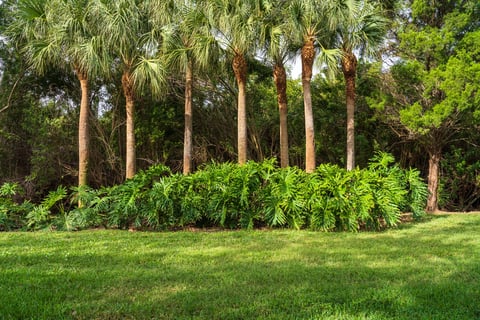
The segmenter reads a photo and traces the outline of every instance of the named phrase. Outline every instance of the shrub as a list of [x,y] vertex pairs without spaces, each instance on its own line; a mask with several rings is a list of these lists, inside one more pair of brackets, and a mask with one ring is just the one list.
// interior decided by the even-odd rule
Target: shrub
[[[51,224],[59,228],[72,230],[103,225],[109,228],[128,228],[132,227],[156,230],[162,230],[183,227],[190,225],[249,229],[259,226],[299,228],[328,231],[338,230],[355,231],[362,229],[377,229],[394,226],[399,222],[401,212],[411,210],[416,217],[422,214],[426,199],[427,190],[416,169],[403,170],[394,164],[393,156],[380,152],[372,160],[367,168],[348,171],[335,165],[321,164],[314,173],[308,174],[296,167],[278,168],[274,159],[258,163],[250,161],[243,165],[228,163],[213,163],[190,175],[172,174],[167,167],[160,165],[138,173],[135,177],[118,186],[96,190],[85,187],[75,189],[72,201],[81,202],[84,206],[66,213],[62,205],[66,190],[60,188],[27,214],[27,227],[37,230]],[[54,207],[56,215],[50,211]]]
[[273,170],[265,176],[265,181],[263,190],[260,194],[258,202],[263,204],[261,209],[263,212],[266,223],[272,227],[283,226],[287,225],[291,228],[300,229],[305,223],[306,201],[306,189],[304,188],[307,175],[305,172],[296,167],[288,167],[288,168]]
[[87,187],[78,188],[74,189],[74,196],[73,201],[79,201],[84,205],[70,212],[67,218],[67,224],[69,229],[78,229],[102,225],[106,227],[126,229],[132,227],[148,227],[155,224],[155,220],[152,221],[151,214],[152,207],[148,192],[152,189],[155,183],[163,177],[171,175],[170,169],[163,165],[155,165],[144,171],[140,171],[131,179],[122,184],[111,187],[94,190]]
[[63,201],[67,198],[67,190],[63,186],[59,186],[56,190],[52,191],[44,198],[40,204],[33,207],[26,216],[26,225],[29,230],[36,230],[53,228],[55,229],[59,228],[64,229],[67,212],[65,209]]

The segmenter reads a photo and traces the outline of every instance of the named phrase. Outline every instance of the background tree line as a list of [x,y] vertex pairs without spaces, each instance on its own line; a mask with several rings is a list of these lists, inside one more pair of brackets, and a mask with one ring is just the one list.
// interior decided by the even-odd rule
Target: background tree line
[[[1,4],[2,45],[0,54],[2,73],[0,89],[0,182],[15,181],[23,185],[28,199],[37,200],[58,186],[88,185],[94,188],[118,184],[154,164],[165,164],[175,172],[191,173],[205,163],[232,161],[244,163],[249,159],[258,161],[277,156],[281,166],[297,166],[311,172],[320,163],[338,164],[347,168],[365,167],[376,150],[393,153],[401,166],[418,168],[429,184],[430,195],[427,209],[471,210],[479,207],[479,159],[477,155],[479,93],[480,4],[475,1],[243,1],[224,0],[192,1],[11,0]],[[301,60],[302,72],[299,79],[287,78],[289,63],[294,59]]]

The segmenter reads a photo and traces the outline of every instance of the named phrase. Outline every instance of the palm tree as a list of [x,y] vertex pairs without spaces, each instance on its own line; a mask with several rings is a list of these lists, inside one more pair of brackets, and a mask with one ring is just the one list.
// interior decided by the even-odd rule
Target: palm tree
[[289,32],[287,23],[284,22],[288,20],[286,2],[279,3],[276,1],[269,4],[265,11],[266,14],[261,23],[260,41],[266,56],[273,66],[273,76],[277,93],[277,101],[279,109],[280,127],[280,163],[281,167],[289,167],[289,161],[288,130],[287,119],[288,110],[287,91],[287,75],[285,69],[285,63],[293,57],[295,51],[292,47],[290,39],[288,37]]
[[183,160],[183,173],[188,174],[192,172],[193,130],[193,125],[192,98],[194,70],[203,70],[210,68],[216,64],[218,53],[218,49],[216,46],[216,41],[210,31],[208,18],[200,4],[193,1],[187,0],[183,2],[175,1],[169,5],[167,9],[158,10],[160,4],[167,2],[155,3],[154,6],[155,10],[150,11],[154,14],[154,20],[157,25],[166,25],[162,33],[164,54],[168,63],[168,65],[180,70],[185,76],[184,116],[185,120]]
[[21,42],[28,61],[33,69],[42,74],[50,67],[67,68],[74,71],[81,87],[81,97],[78,136],[79,158],[78,181],[79,187],[88,185],[89,135],[89,78],[106,69],[104,46],[96,35],[95,25],[88,19],[89,0],[65,0],[37,1],[19,0],[17,6],[15,23],[10,27],[10,32]]
[[369,2],[357,0],[349,3],[351,7],[347,12],[344,20],[340,21],[337,27],[336,45],[342,50],[341,67],[344,76],[346,89],[347,125],[347,157],[346,166],[347,170],[352,170],[355,166],[355,123],[354,119],[355,105],[355,81],[357,69],[357,58],[356,53],[366,56],[374,56],[378,47],[384,39],[386,29],[387,21],[379,9]]
[[247,72],[248,71],[247,56],[254,51],[255,39],[254,41],[256,23],[255,14],[255,1],[249,0],[211,0],[207,9],[214,31],[214,35],[218,40],[221,46],[229,55],[233,56],[232,65],[238,88],[237,114],[238,136],[238,164],[244,164],[247,160],[247,129],[246,96]]
[[317,54],[316,47],[320,47],[322,54],[322,62],[327,64],[327,68],[336,69],[336,58],[341,52],[337,49],[325,49],[332,44],[335,35],[335,31],[338,25],[351,13],[348,11],[354,8],[350,5],[353,0],[294,0],[290,6],[290,19],[292,33],[301,47],[302,75],[302,83],[304,99],[305,119],[306,149],[306,163],[305,168],[306,172],[313,172],[315,169],[315,149],[314,126],[311,93],[311,81],[313,73],[313,66]]
[[295,39],[301,48],[302,78],[302,83],[304,103],[305,131],[306,143],[305,166],[306,172],[313,172],[316,166],[315,161],[315,148],[314,123],[311,94],[311,81],[313,73],[313,66],[316,55],[316,45],[318,41],[317,37],[324,31],[326,25],[325,18],[321,15],[322,11],[319,1],[313,0],[307,0],[305,1],[299,0],[291,2],[289,10],[291,19],[289,21],[292,25],[289,30],[298,30],[292,34],[296,37]]
[[164,65],[158,57],[159,37],[160,30],[151,25],[151,21],[148,18],[148,2],[138,3],[134,0],[119,0],[115,1],[103,0],[92,0],[94,4],[92,13],[102,32],[101,36],[115,55],[115,62],[119,64],[122,74],[121,80],[123,92],[125,97],[126,113],[126,179],[132,178],[136,172],[136,154],[134,117],[136,92],[148,87],[154,95],[159,96],[164,86],[165,76]]

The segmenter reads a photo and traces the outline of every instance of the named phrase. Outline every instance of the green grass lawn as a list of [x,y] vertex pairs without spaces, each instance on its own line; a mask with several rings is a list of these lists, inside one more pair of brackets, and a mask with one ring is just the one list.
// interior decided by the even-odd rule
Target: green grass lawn
[[98,230],[69,233],[60,232],[42,233],[0,233],[0,319],[480,319],[480,215],[434,216],[423,222],[380,233],[322,233],[303,231],[252,231],[152,233]]

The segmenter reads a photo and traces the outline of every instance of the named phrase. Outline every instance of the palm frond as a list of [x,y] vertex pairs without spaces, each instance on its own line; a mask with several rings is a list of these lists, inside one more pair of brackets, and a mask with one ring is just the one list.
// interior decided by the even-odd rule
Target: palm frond
[[135,87],[139,89],[150,89],[154,96],[161,96],[165,87],[166,83],[165,81],[166,77],[165,76],[166,72],[164,64],[161,60],[156,58],[150,59],[140,56],[137,61],[133,68],[132,76],[133,82]]
[[316,61],[316,64],[319,69],[326,69],[328,78],[333,78],[338,71],[339,67],[339,63],[338,62],[342,55],[342,50],[337,48],[331,49],[327,49],[322,47]]

